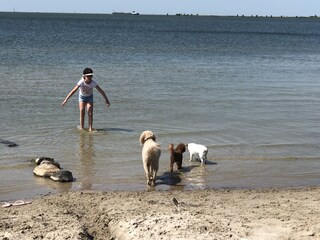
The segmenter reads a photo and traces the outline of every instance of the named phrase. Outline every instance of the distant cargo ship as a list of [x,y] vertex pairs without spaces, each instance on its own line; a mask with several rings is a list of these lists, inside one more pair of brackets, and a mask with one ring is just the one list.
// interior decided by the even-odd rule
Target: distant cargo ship
[[131,11],[133,12],[112,12],[112,15],[139,15],[139,13],[135,11]]

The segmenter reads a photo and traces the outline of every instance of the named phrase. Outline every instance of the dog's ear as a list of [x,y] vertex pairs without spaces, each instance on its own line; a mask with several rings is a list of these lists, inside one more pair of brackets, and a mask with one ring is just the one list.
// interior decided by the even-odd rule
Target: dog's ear
[[186,150],[186,146],[184,144],[180,145],[182,146],[181,150],[183,154]]
[[170,143],[168,146],[168,150],[171,151],[175,150],[174,149],[174,144]]
[[145,133],[142,133],[139,139],[140,145],[143,145],[145,141]]

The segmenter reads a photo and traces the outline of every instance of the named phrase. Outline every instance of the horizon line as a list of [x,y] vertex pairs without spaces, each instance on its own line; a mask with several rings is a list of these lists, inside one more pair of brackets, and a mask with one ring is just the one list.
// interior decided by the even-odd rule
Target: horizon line
[[[173,14],[165,13],[138,13],[137,17],[138,15],[144,16],[178,16],[207,17],[241,17],[252,18],[250,17],[257,18],[310,18],[318,18],[320,17],[316,14],[307,16],[305,15],[271,15],[273,14],[267,15],[252,14],[248,15],[243,14],[229,15],[209,14],[187,13],[177,13]],[[0,13],[25,13],[52,14],[73,14],[104,15],[113,15],[113,13],[119,13],[119,15],[123,14],[124,15],[130,15],[134,16],[135,15],[130,12],[120,12],[114,11],[110,13],[106,12],[107,13],[103,13],[95,12],[97,13],[89,12],[59,12],[31,11],[16,11],[15,9],[11,11],[1,11],[0,9]]]

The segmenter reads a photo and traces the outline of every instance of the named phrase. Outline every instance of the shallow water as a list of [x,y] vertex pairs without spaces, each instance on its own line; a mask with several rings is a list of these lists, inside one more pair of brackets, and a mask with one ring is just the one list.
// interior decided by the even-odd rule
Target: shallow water
[[[283,19],[211,17],[134,16],[87,15],[74,14],[44,14],[0,13],[0,39],[1,72],[5,73],[0,90],[0,139],[18,143],[18,147],[9,147],[0,143],[0,201],[31,197],[52,192],[87,189],[102,190],[146,190],[141,158],[141,147],[138,140],[142,131],[148,129],[155,133],[162,149],[156,190],[218,188],[244,188],[310,186],[319,184],[320,110],[319,97],[320,21],[316,19],[301,18]],[[112,106],[106,110],[101,96],[95,90],[94,127],[98,130],[93,133],[77,130],[79,115],[76,96],[72,97],[63,109],[60,104],[81,76],[83,68],[89,66],[94,69],[96,82],[106,91]],[[168,173],[169,166],[168,143],[195,142],[208,146],[209,152],[208,156],[209,164],[202,166],[197,162],[189,162],[188,152],[184,154],[183,172],[172,174]],[[75,182],[63,184],[32,176],[34,166],[29,160],[40,156],[53,157],[65,169],[72,171]]]

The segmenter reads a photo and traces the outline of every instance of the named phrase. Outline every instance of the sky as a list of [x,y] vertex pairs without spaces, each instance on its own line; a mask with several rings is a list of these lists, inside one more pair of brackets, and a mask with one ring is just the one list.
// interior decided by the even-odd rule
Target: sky
[[4,0],[0,0],[0,11],[33,12],[48,12],[71,13],[112,13],[113,11],[122,12],[128,12],[135,11],[141,14],[174,14],[178,13],[187,14],[212,15],[255,15],[264,16],[268,15],[279,16],[320,16],[320,0],[89,0]]

